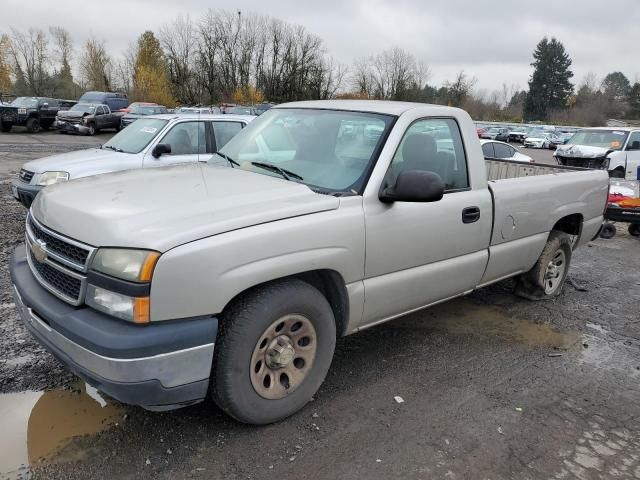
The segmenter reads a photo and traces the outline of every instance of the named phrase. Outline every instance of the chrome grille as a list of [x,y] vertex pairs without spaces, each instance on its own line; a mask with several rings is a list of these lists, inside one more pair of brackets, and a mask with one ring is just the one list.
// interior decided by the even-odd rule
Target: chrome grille
[[26,183],[30,183],[34,175],[34,172],[26,170],[24,168],[20,170],[19,176],[20,180]]
[[30,213],[27,218],[26,229],[26,241],[28,252],[28,262],[31,270],[35,277],[42,286],[57,297],[73,305],[79,305],[83,302],[86,289],[86,272],[93,255],[95,248],[65,237],[41,225]]
[[82,269],[86,265],[90,250],[81,247],[70,243],[62,239],[58,236],[48,232],[42,227],[29,215],[27,221],[27,223],[33,235],[33,238],[45,242],[48,253],[52,253],[62,257],[73,264],[68,266],[76,266]]
[[38,275],[36,277],[61,294],[71,300],[75,303],[79,302],[82,288],[82,280],[66,273],[53,267],[47,263],[40,263],[34,256],[31,250],[29,250],[30,262],[32,269],[36,271]]

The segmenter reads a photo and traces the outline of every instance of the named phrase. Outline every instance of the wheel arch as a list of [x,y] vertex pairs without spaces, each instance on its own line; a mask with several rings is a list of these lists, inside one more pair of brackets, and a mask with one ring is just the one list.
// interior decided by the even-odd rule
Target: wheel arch
[[349,298],[345,282],[343,277],[339,272],[329,269],[316,269],[269,280],[252,286],[236,294],[224,307],[222,313],[222,318],[224,318],[224,313],[239,299],[244,296],[249,294],[256,289],[269,284],[289,279],[298,279],[315,287],[327,300],[333,312],[336,325],[336,333],[338,337],[346,335],[349,316]]
[[552,228],[552,231],[560,231],[577,237],[575,244],[577,244],[582,233],[583,222],[584,220],[582,214],[576,213],[565,216],[561,218],[556,222]]

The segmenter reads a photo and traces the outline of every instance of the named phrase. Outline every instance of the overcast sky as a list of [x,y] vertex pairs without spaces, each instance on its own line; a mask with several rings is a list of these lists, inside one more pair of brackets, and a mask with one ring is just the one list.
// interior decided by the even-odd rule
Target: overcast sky
[[430,66],[432,73],[430,83],[438,85],[453,77],[461,69],[477,79],[477,89],[489,91],[500,89],[503,83],[525,88],[531,72],[532,51],[542,36],[554,36],[563,42],[573,61],[574,83],[579,83],[587,72],[594,72],[599,79],[611,71],[622,71],[631,81],[640,80],[640,0],[532,0],[528,1],[466,0],[250,0],[107,0],[2,0],[0,4],[0,32],[8,32],[11,26],[20,29],[58,25],[68,29],[78,47],[90,34],[105,41],[110,52],[117,56],[146,29],[156,30],[183,12],[196,19],[210,7],[265,14],[304,26],[324,40],[328,53],[343,63],[350,64],[354,58],[371,55],[395,45],[405,49]]

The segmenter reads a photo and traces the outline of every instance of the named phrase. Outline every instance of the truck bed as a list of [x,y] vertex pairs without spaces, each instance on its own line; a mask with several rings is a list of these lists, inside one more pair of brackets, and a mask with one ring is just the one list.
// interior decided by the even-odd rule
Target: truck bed
[[507,160],[485,158],[488,180],[491,181],[532,176],[546,175],[589,170],[584,168],[563,166],[559,165],[537,164],[526,163]]

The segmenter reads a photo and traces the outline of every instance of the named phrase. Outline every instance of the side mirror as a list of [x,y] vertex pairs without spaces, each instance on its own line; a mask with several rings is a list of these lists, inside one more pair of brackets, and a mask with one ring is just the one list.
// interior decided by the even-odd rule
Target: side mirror
[[158,144],[153,148],[152,152],[152,156],[155,158],[159,158],[161,155],[166,154],[170,154],[171,152],[171,145],[169,144]]
[[417,170],[408,170],[400,172],[394,184],[387,186],[380,192],[379,199],[385,203],[391,203],[396,201],[407,202],[433,202],[441,200],[444,194],[445,186],[443,181],[440,176],[432,172]]

